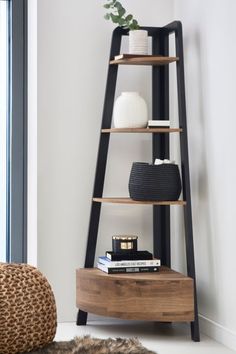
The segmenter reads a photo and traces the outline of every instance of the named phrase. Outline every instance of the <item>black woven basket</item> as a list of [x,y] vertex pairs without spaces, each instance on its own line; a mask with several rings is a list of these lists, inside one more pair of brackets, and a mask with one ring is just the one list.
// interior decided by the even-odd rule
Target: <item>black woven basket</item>
[[181,192],[181,182],[179,170],[178,165],[174,164],[169,164],[153,165],[146,163],[134,162],[131,170],[129,182],[129,191],[131,199],[135,200],[146,201],[151,200],[167,201],[171,201],[178,200]]

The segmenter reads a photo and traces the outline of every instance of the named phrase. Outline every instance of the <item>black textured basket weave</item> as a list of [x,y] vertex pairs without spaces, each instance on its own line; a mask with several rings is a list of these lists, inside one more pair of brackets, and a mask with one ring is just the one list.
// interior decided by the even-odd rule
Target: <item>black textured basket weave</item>
[[178,165],[174,164],[169,164],[153,165],[146,163],[138,162],[134,162],[131,170],[129,182],[129,191],[131,199],[135,200],[146,201],[151,200],[167,201],[171,201],[178,200],[181,192],[181,182],[179,170]]

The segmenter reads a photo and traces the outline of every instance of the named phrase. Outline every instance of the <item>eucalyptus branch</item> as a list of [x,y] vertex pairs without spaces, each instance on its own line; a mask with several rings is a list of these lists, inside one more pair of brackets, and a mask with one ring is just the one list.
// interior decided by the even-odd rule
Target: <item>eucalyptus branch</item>
[[125,9],[119,1],[113,0],[106,0],[109,2],[103,5],[105,6],[103,7],[110,11],[106,13],[104,17],[106,20],[110,20],[114,23],[126,29],[135,30],[139,29],[138,21],[134,18],[132,14],[130,14],[126,15],[126,11]]

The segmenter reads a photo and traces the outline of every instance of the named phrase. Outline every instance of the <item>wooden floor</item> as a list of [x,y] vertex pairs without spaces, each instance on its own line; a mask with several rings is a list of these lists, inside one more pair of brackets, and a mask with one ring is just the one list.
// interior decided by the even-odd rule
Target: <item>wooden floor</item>
[[115,322],[95,321],[89,321],[88,326],[76,326],[75,323],[63,323],[59,324],[55,340],[70,340],[76,336],[80,336],[88,334],[97,338],[120,337],[128,338],[133,337],[137,337],[145,347],[156,352],[158,354],[235,354],[235,351],[229,349],[206,336],[202,335],[200,343],[191,342],[190,335],[189,326],[182,324],[175,324],[171,325],[165,324],[158,324],[143,322],[138,323],[129,321],[123,322],[116,320]]

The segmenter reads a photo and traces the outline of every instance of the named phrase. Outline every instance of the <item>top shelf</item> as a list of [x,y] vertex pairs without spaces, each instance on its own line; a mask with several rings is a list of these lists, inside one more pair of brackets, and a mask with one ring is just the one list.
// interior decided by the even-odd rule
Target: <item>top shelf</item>
[[147,56],[127,57],[126,59],[126,57],[119,59],[115,60],[115,59],[110,61],[110,64],[117,65],[121,64],[122,65],[154,65],[152,66],[166,65],[170,63],[178,61],[180,59],[177,57],[157,56],[153,55],[147,55]]

